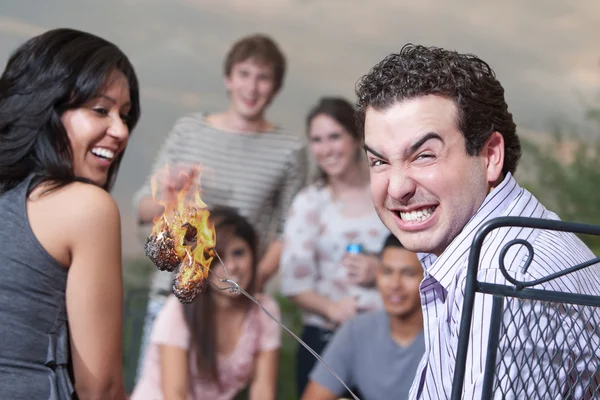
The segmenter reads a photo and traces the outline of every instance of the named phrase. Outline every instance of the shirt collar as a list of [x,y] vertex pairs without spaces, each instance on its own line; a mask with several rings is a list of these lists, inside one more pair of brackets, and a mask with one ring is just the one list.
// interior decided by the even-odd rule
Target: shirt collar
[[460,262],[468,255],[468,251],[479,228],[486,221],[498,217],[523,190],[509,172],[500,185],[493,189],[486,197],[484,201],[476,213],[439,257],[429,253],[419,253],[419,258],[427,274],[432,275],[447,291],[456,273],[456,266]]

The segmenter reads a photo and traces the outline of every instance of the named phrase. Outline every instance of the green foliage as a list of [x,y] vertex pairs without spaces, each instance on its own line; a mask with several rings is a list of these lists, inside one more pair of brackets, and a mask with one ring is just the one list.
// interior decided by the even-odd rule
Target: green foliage
[[123,262],[123,276],[124,286],[126,291],[131,288],[146,287],[150,284],[150,278],[156,269],[156,268],[149,259],[144,257],[145,258],[136,258],[125,260]]
[[[284,400],[297,400],[295,379],[296,375],[296,354],[299,344],[289,333],[284,331],[282,334],[282,342],[279,369],[277,399]],[[298,309],[288,298],[278,295],[276,297],[281,309],[282,321],[291,331],[300,336],[302,326],[301,315]]]
[[[558,134],[548,143],[544,146],[536,146],[531,142],[523,141],[524,152],[535,169],[534,179],[524,185],[527,189],[531,191],[550,209],[558,213],[562,220],[589,224],[600,225],[600,142],[598,138],[599,129],[595,135],[584,141],[572,136],[567,138],[564,130]],[[586,115],[600,129],[600,107],[589,108]],[[594,250],[600,250],[600,237],[581,237]]]

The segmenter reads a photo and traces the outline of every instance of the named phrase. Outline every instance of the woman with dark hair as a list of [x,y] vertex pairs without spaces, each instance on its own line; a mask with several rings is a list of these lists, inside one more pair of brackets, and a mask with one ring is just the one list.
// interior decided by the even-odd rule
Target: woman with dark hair
[[[205,399],[224,400],[233,398],[249,385],[248,391],[250,400],[264,400],[275,399],[281,330],[278,324],[272,320],[254,303],[244,296],[216,289],[210,284],[194,303],[183,305],[171,294],[154,323],[140,379],[130,400],[163,399]],[[253,293],[256,280],[258,239],[254,229],[246,219],[230,208],[220,207],[211,210],[210,218],[215,225],[216,237],[216,251],[224,262],[229,278],[249,293]],[[257,299],[275,318],[280,319],[280,310],[273,298],[264,294],[256,294]],[[220,276],[225,276],[224,270],[216,258],[210,268]],[[210,278],[215,285],[223,286],[211,273]]]
[[3,398],[54,399],[125,399],[122,372],[122,321],[123,303],[120,218],[116,203],[108,192],[114,183],[127,141],[140,116],[138,82],[131,62],[114,44],[88,33],[70,29],[57,29],[46,32],[27,41],[12,54],[0,79],[0,219],[3,223],[0,229],[0,338],[0,386]]
[[[286,223],[284,238],[284,248],[281,260],[281,291],[303,310],[304,328],[301,338],[320,354],[335,329],[360,311],[380,308],[382,303],[374,284],[379,252],[387,235],[387,230],[377,216],[370,197],[369,180],[369,171],[356,127],[354,109],[350,103],[340,98],[323,98],[308,114],[307,123],[310,148],[319,170],[316,182],[305,188],[296,196]],[[300,397],[316,359],[304,347],[299,347],[297,359],[297,388]]]

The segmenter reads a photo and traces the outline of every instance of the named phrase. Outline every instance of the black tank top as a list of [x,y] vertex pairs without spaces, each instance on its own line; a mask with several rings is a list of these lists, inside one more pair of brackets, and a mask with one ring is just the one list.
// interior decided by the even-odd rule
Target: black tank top
[[46,252],[31,230],[26,210],[27,192],[33,178],[29,177],[14,188],[0,196],[0,397],[4,399],[46,399],[57,400],[72,399],[73,387],[68,370],[69,366],[69,339],[65,298],[67,270]]

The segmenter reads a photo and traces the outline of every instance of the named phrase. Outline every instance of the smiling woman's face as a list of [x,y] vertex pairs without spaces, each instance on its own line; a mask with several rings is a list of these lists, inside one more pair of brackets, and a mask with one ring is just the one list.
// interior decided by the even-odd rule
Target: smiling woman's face
[[129,137],[129,130],[127,124],[127,120],[130,109],[130,88],[124,75],[116,71],[109,79],[109,83],[103,92],[97,97],[78,108],[64,112],[61,119],[70,141],[72,151],[74,175],[78,177],[86,178],[101,186],[107,182],[109,170],[112,163],[125,148]]
[[[238,236],[232,236],[227,239],[227,244],[225,245],[223,254],[219,254],[225,265],[227,272],[226,274],[221,264],[217,263],[213,266],[216,276],[227,277],[231,280],[237,283],[239,287],[247,291],[250,289],[249,286],[252,281],[254,272],[252,248],[244,239]],[[239,296],[236,294],[232,294],[229,290],[223,291],[215,290],[215,294],[222,294],[228,296]],[[217,286],[223,286],[216,281]]]
[[319,168],[330,178],[334,178],[344,174],[354,165],[358,163],[357,156],[359,149],[359,144],[345,128],[331,116],[324,114],[318,114],[310,121],[308,134],[311,151]]

